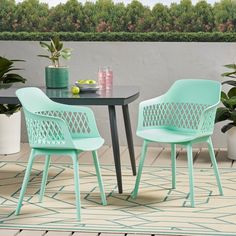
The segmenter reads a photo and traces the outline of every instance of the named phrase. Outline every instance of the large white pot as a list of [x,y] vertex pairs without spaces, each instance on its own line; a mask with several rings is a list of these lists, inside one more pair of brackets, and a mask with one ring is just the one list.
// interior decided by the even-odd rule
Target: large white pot
[[4,114],[0,114],[0,154],[11,154],[16,153],[20,151],[20,145],[21,125],[21,112],[19,111],[15,113],[9,116],[8,116]]
[[226,132],[227,138],[227,142],[228,158],[229,158],[233,160],[236,160],[236,127],[234,127],[232,128]]

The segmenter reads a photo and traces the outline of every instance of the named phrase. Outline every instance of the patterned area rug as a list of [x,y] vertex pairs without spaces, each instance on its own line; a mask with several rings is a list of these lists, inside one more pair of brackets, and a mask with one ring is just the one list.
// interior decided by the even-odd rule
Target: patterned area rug
[[195,169],[195,178],[196,208],[189,208],[188,189],[188,177],[186,168],[177,168],[177,190],[171,190],[171,171],[169,167],[145,167],[140,188],[140,193],[137,200],[132,200],[129,195],[133,188],[135,179],[131,174],[131,168],[123,166],[124,194],[117,194],[116,179],[114,172],[114,166],[102,166],[102,172],[109,206],[100,206],[100,197],[94,167],[90,165],[80,165],[82,204],[82,220],[79,224],[76,220],[72,164],[55,164],[50,167],[49,179],[43,204],[38,202],[38,197],[40,182],[42,175],[43,164],[35,163],[32,175],[20,217],[13,216],[26,166],[26,163],[0,162],[0,228],[20,228],[66,230],[74,231],[119,232],[130,232],[181,235],[236,235],[236,171],[232,168],[224,168],[220,169],[225,196],[219,196],[212,168]]

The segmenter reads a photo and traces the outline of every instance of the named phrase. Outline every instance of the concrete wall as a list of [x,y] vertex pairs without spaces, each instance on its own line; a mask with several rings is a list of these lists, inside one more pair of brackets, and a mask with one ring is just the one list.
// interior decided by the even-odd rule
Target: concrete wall
[[[135,85],[140,87],[140,98],[135,102],[130,105],[130,109],[135,143],[137,145],[141,144],[141,140],[135,136],[135,132],[137,121],[138,103],[143,100],[158,96],[165,92],[173,83],[176,80],[184,78],[203,78],[222,81],[220,74],[225,71],[222,65],[235,62],[235,53],[236,43],[189,43],[147,42],[65,42],[65,46],[73,48],[73,57],[69,62],[65,62],[70,66],[70,82],[80,79],[96,79],[98,67],[102,65],[110,65],[114,70],[114,85]],[[0,55],[10,58],[24,59],[27,61],[22,66],[26,69],[21,73],[28,78],[27,85],[31,85],[35,86],[44,85],[44,68],[49,63],[46,59],[35,56],[43,53],[38,42],[0,41]],[[108,120],[108,113],[106,107],[94,107],[99,128],[102,135],[106,140],[107,144],[110,144],[110,132]],[[225,147],[226,136],[220,132],[221,124],[216,126],[213,140],[216,147]],[[124,145],[126,144],[122,114],[119,106],[117,110],[118,119],[120,143]],[[22,141],[26,141],[27,137],[25,128],[23,123]]]

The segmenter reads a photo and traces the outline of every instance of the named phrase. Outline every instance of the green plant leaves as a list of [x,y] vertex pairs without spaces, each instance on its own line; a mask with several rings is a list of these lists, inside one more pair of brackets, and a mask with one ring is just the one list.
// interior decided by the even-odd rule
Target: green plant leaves
[[9,67],[13,64],[13,62],[3,57],[0,57],[0,70],[2,70]]
[[223,126],[221,130],[224,133],[228,131],[228,130],[235,126],[236,126],[236,111],[231,111],[227,108],[223,107],[221,107],[217,109],[215,120],[215,123],[227,120],[230,120],[234,122],[231,122]]
[[[228,64],[223,66],[229,69],[233,69],[234,70],[230,72],[226,72],[221,75],[224,77],[236,78],[236,64]],[[228,84],[234,86],[236,86],[236,82],[231,80],[230,81],[226,81],[221,84]]]
[[215,123],[228,120],[233,121],[223,126],[221,130],[224,134],[226,132],[233,127],[236,126],[236,110],[235,112],[236,106],[236,87],[234,87],[229,90],[228,94],[222,91],[221,94],[221,100],[225,107],[219,107],[216,112]]
[[217,109],[215,120],[215,123],[223,121],[229,119],[230,115],[230,113],[228,109],[224,107],[221,107]]
[[228,65],[224,65],[224,67],[231,69],[232,69],[236,70],[236,64],[226,64]]
[[14,105],[16,104],[0,104],[0,114],[4,114],[9,116],[16,112],[20,110],[22,106],[19,104]]
[[66,60],[67,60],[71,58],[71,49],[67,48],[65,50],[64,48],[61,52],[61,56]]
[[41,47],[50,52],[51,50],[51,45],[48,44],[44,42],[41,41],[39,42]]
[[222,85],[227,84],[232,86],[236,86],[236,81],[232,80],[230,80],[222,82]]
[[228,130],[236,126],[236,124],[234,123],[229,123],[225,125],[224,125],[221,130],[223,133],[227,132]]
[[231,106],[228,102],[229,99],[225,92],[222,91],[221,94],[221,101],[226,107],[230,109],[231,107]]
[[20,82],[25,83],[26,79],[21,76],[17,74],[16,74],[11,73],[7,74],[4,76],[2,81],[4,82],[2,83],[11,83]]
[[228,99],[222,99],[224,98],[221,99],[222,103],[228,108],[231,109],[231,110],[236,108],[236,97],[235,96]]
[[3,57],[0,57],[0,79],[1,81],[1,77],[11,69],[12,67],[13,62]]
[[220,75],[224,77],[236,78],[236,76],[232,76],[236,73],[234,72],[227,72]]
[[26,80],[26,79],[19,75],[14,73],[9,73],[9,72],[18,70],[22,70],[20,68],[16,68],[13,66],[14,62],[19,61],[24,61],[22,60],[10,60],[6,58],[2,57],[0,57],[0,82],[5,83],[23,82],[23,84]]
[[225,92],[221,91],[221,99],[228,99],[228,98]]
[[63,43],[61,42],[60,41],[59,37],[55,36],[52,40],[51,38],[51,43],[56,51],[60,51],[63,47]]
[[[0,57],[0,83],[7,84],[15,83],[16,82],[20,82],[25,83],[26,79],[19,75],[15,73],[8,73],[10,72],[19,70],[23,70],[22,69],[14,67],[14,62],[24,61],[22,60],[10,60],[6,58],[2,57]],[[21,105],[1,104],[0,105],[0,114],[3,114],[10,115],[18,111],[21,107]]]
[[227,95],[228,95],[229,98],[231,98],[235,96],[236,96],[236,87],[234,87],[230,89]]
[[47,58],[51,58],[47,55],[38,55],[36,56]]
[[50,55],[37,55],[40,57],[48,58],[53,64],[55,67],[59,67],[60,66],[59,61],[60,57],[64,58],[66,60],[70,59],[71,55],[71,50],[72,49],[68,48],[63,49],[63,44],[60,40],[58,36],[56,36],[50,40],[50,44],[44,42],[40,42],[40,46],[50,52]]

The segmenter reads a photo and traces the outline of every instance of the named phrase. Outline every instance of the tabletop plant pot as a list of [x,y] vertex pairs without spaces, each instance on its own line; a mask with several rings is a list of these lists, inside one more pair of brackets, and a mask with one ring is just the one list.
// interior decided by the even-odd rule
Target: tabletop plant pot
[[46,87],[49,88],[67,88],[69,83],[69,68],[67,67],[57,67],[49,66],[45,68],[45,77]]
[[69,70],[67,66],[61,66],[60,63],[60,58],[62,58],[66,60],[70,59],[71,55],[71,49],[69,48],[64,48],[63,50],[63,44],[57,36],[56,36],[50,40],[50,43],[42,42],[40,40],[40,46],[48,52],[49,52],[49,55],[37,55],[40,57],[48,58],[51,62],[53,64],[45,68],[45,75],[46,87],[49,88],[67,88],[69,83]]
[[20,151],[20,146],[21,126],[21,111],[19,111],[11,115],[0,114],[0,154],[2,155],[7,154],[11,154],[16,153]]

